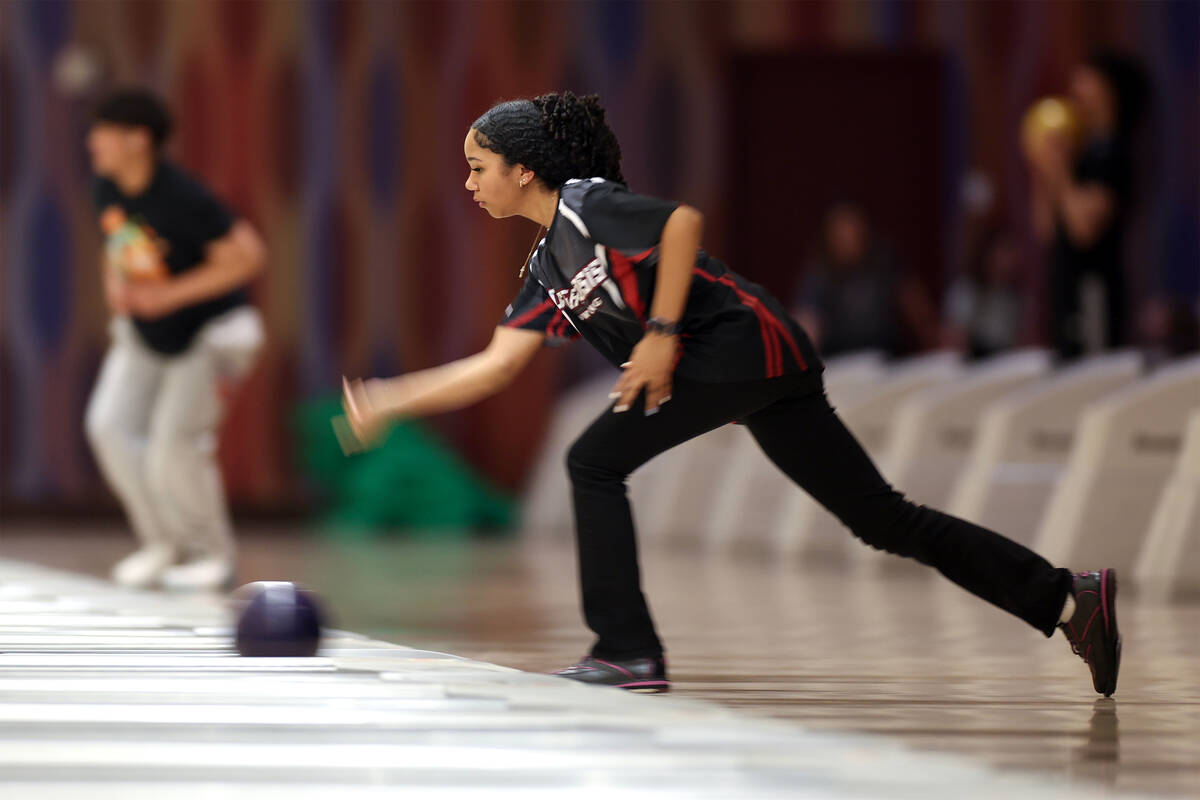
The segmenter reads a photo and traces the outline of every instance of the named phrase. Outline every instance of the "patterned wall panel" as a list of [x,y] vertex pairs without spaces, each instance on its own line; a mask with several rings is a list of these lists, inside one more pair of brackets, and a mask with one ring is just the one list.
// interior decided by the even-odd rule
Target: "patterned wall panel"
[[[1025,179],[1015,138],[1017,120],[1033,98],[1061,88],[1071,65],[1097,43],[1115,43],[1143,55],[1158,92],[1138,234],[1144,291],[1162,288],[1193,298],[1200,293],[1198,114],[1200,5],[1193,2],[1006,3],[896,2],[361,2],[325,0],[52,0],[0,0],[0,334],[0,497],[6,503],[93,503],[106,497],[83,439],[80,420],[107,338],[83,138],[98,89],[113,83],[144,83],[168,96],[179,120],[172,156],[201,176],[264,234],[270,249],[268,274],[253,288],[271,337],[262,360],[230,413],[222,453],[233,498],[243,504],[287,508],[303,497],[288,420],[296,403],[334,391],[340,375],[394,373],[456,358],[482,346],[519,283],[515,274],[535,230],[519,220],[498,225],[467,201],[461,146],[469,122],[495,100],[562,88],[601,93],[624,146],[627,178],[639,190],[686,199],[709,213],[709,246],[720,255],[731,202],[746,202],[723,167],[729,121],[723,63],[735,51],[794,47],[937,50],[946,59],[943,269],[955,264],[963,247],[958,185],[969,170],[991,176],[1004,215],[1023,226]],[[519,486],[568,363],[581,357],[556,351],[539,358],[517,388],[472,409],[435,420],[438,430],[501,486]],[[91,92],[64,92],[54,66],[71,48],[83,48],[103,64],[107,81]]]

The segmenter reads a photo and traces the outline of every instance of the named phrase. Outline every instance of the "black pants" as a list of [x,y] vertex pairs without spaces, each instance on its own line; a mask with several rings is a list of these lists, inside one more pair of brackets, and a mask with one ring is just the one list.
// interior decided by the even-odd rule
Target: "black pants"
[[633,520],[626,494],[626,477],[636,468],[663,451],[734,420],[742,420],[765,453],[785,473],[869,545],[931,565],[956,584],[1024,620],[1047,636],[1052,635],[1071,583],[1070,571],[1056,568],[1030,550],[991,531],[907,500],[887,483],[828,403],[818,376],[804,375],[741,383],[709,384],[675,379],[672,400],[650,417],[644,415],[641,399],[624,413],[604,412],[571,447],[566,461],[573,486],[583,607],[587,624],[598,636],[592,655],[608,659],[659,655],[663,650],[641,589]]
[[1051,340],[1058,355],[1065,360],[1079,358],[1084,352],[1082,305],[1081,291],[1085,278],[1092,275],[1099,279],[1104,291],[1104,309],[1105,349],[1118,349],[1126,344],[1125,278],[1120,264],[1115,260],[1091,271],[1082,269],[1075,258],[1056,252],[1052,263],[1049,282],[1050,300]]

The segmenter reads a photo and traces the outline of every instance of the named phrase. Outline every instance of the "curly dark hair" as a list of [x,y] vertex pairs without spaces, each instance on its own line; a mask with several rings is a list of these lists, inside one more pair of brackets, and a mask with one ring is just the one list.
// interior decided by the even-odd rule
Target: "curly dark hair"
[[532,98],[499,102],[472,123],[477,144],[501,155],[508,166],[522,164],[550,189],[556,189],[568,179],[599,177],[624,184],[619,143],[605,120],[605,112],[596,95],[578,96],[569,91],[542,95]]
[[149,132],[156,150],[161,148],[170,135],[173,125],[170,113],[160,98],[147,90],[136,87],[127,87],[116,90],[105,96],[94,109],[93,118],[95,122],[104,122],[127,127],[145,127]]

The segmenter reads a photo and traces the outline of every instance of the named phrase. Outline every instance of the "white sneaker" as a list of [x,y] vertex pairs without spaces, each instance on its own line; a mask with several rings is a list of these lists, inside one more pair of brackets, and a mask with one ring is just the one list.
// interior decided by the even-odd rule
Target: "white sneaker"
[[206,556],[194,561],[169,568],[162,574],[162,583],[165,589],[176,591],[219,591],[229,588],[234,578],[234,564],[232,559],[214,556]]
[[112,578],[115,583],[128,588],[149,588],[155,586],[162,577],[164,572],[174,564],[176,557],[176,550],[170,546],[158,545],[149,545],[141,548],[123,559],[115,565],[112,571]]

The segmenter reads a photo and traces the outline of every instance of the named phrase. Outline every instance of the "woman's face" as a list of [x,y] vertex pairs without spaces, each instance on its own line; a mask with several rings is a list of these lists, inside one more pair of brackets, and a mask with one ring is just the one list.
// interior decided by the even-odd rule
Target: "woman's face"
[[93,171],[98,175],[104,177],[110,177],[153,152],[149,136],[143,128],[113,124],[99,120],[90,127],[86,142],[91,158]]
[[1111,125],[1115,109],[1115,99],[1109,85],[1100,73],[1088,65],[1079,65],[1072,73],[1070,87],[1071,97],[1080,109],[1087,127],[1094,129]]
[[520,169],[506,165],[502,156],[491,150],[482,147],[477,143],[475,128],[468,132],[464,145],[464,151],[470,171],[464,187],[473,194],[473,199],[494,218],[503,218],[515,215],[520,204],[522,190]]
[[828,251],[837,265],[846,266],[855,265],[865,257],[869,246],[869,241],[866,220],[857,208],[850,206],[838,206],[828,214],[826,232]]

